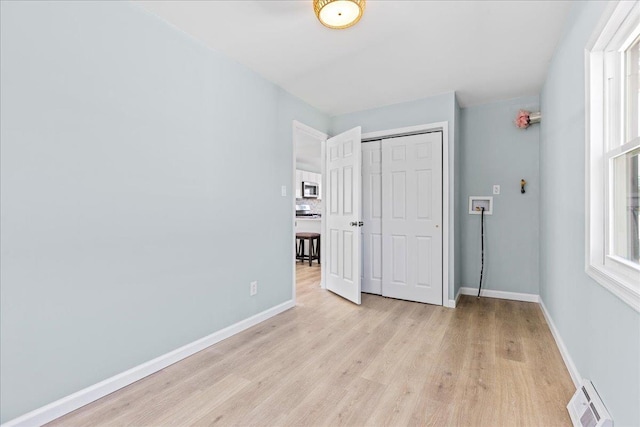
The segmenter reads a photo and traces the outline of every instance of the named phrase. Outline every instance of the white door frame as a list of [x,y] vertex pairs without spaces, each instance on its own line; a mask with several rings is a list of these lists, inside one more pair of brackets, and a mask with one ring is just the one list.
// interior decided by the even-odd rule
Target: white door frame
[[449,268],[453,266],[454,258],[449,256],[449,250],[453,247],[454,237],[454,225],[453,210],[450,205],[454,198],[453,192],[454,172],[453,168],[449,164],[449,157],[450,145],[448,135],[448,121],[387,130],[365,133],[362,134],[362,141],[369,140],[373,140],[434,131],[442,131],[442,140],[443,145],[442,150],[442,190],[443,204],[442,265],[443,280],[442,305],[446,307],[455,308],[455,300],[449,300],[449,289],[455,289],[453,284],[449,283],[452,278],[449,272]]
[[[324,171],[325,167],[325,143],[328,138],[328,135],[296,120],[293,120],[292,125],[293,138],[292,139],[293,146],[292,153],[292,192],[292,213],[293,211],[292,232],[291,259],[295,260],[296,230],[296,222],[295,211],[296,199],[295,195],[296,175],[296,150],[299,132],[318,140],[321,145],[321,170]],[[296,264],[294,261],[292,272],[292,298],[295,303],[296,297]],[[325,289],[325,270],[326,262],[321,262],[321,287]],[[326,260],[325,255],[325,239],[320,238],[320,251],[321,260]],[[325,209],[323,204],[321,223],[321,232],[325,234]],[[322,181],[321,186],[325,190],[325,173],[322,173]]]

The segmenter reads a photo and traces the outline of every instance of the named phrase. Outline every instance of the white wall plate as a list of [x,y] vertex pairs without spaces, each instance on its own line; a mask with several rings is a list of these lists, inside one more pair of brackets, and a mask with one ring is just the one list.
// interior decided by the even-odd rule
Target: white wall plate
[[485,215],[492,215],[493,209],[493,197],[489,196],[469,196],[469,214],[476,215],[481,215],[481,210],[480,208],[484,207],[485,211],[484,212]]

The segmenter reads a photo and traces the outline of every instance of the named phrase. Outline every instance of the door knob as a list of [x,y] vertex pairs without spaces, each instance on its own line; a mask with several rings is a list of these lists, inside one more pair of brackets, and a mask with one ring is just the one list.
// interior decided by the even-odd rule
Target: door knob
[[361,221],[357,221],[359,222],[351,222],[350,225],[355,227],[359,227],[363,226],[363,222]]

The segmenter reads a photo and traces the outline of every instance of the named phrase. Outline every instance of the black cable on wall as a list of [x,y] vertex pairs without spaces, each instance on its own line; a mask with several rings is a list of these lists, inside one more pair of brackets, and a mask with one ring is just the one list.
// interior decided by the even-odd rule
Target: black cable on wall
[[483,277],[484,263],[484,216],[485,208],[481,206],[481,262],[481,266],[480,279],[478,293],[477,298],[480,298]]

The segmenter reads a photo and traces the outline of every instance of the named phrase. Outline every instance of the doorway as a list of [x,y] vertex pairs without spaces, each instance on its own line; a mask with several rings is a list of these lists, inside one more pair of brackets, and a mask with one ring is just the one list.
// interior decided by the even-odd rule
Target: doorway
[[[324,144],[327,139],[327,135],[309,126],[294,120],[293,125],[293,181],[292,186],[294,218],[292,240],[292,256],[294,260],[293,273],[293,299],[296,299],[296,283],[301,275],[305,281],[311,280],[315,282],[319,278],[320,286],[324,288],[324,263],[320,261],[324,258],[325,246],[322,234],[324,226],[322,193],[325,179],[323,174],[324,162]],[[306,262],[297,261],[297,243],[296,232],[312,232],[320,234],[320,260],[313,260],[310,267]],[[319,193],[311,197],[303,191],[303,182],[310,182],[317,185]],[[310,242],[304,246],[305,252],[309,250]],[[304,211],[305,215],[300,215]]]

